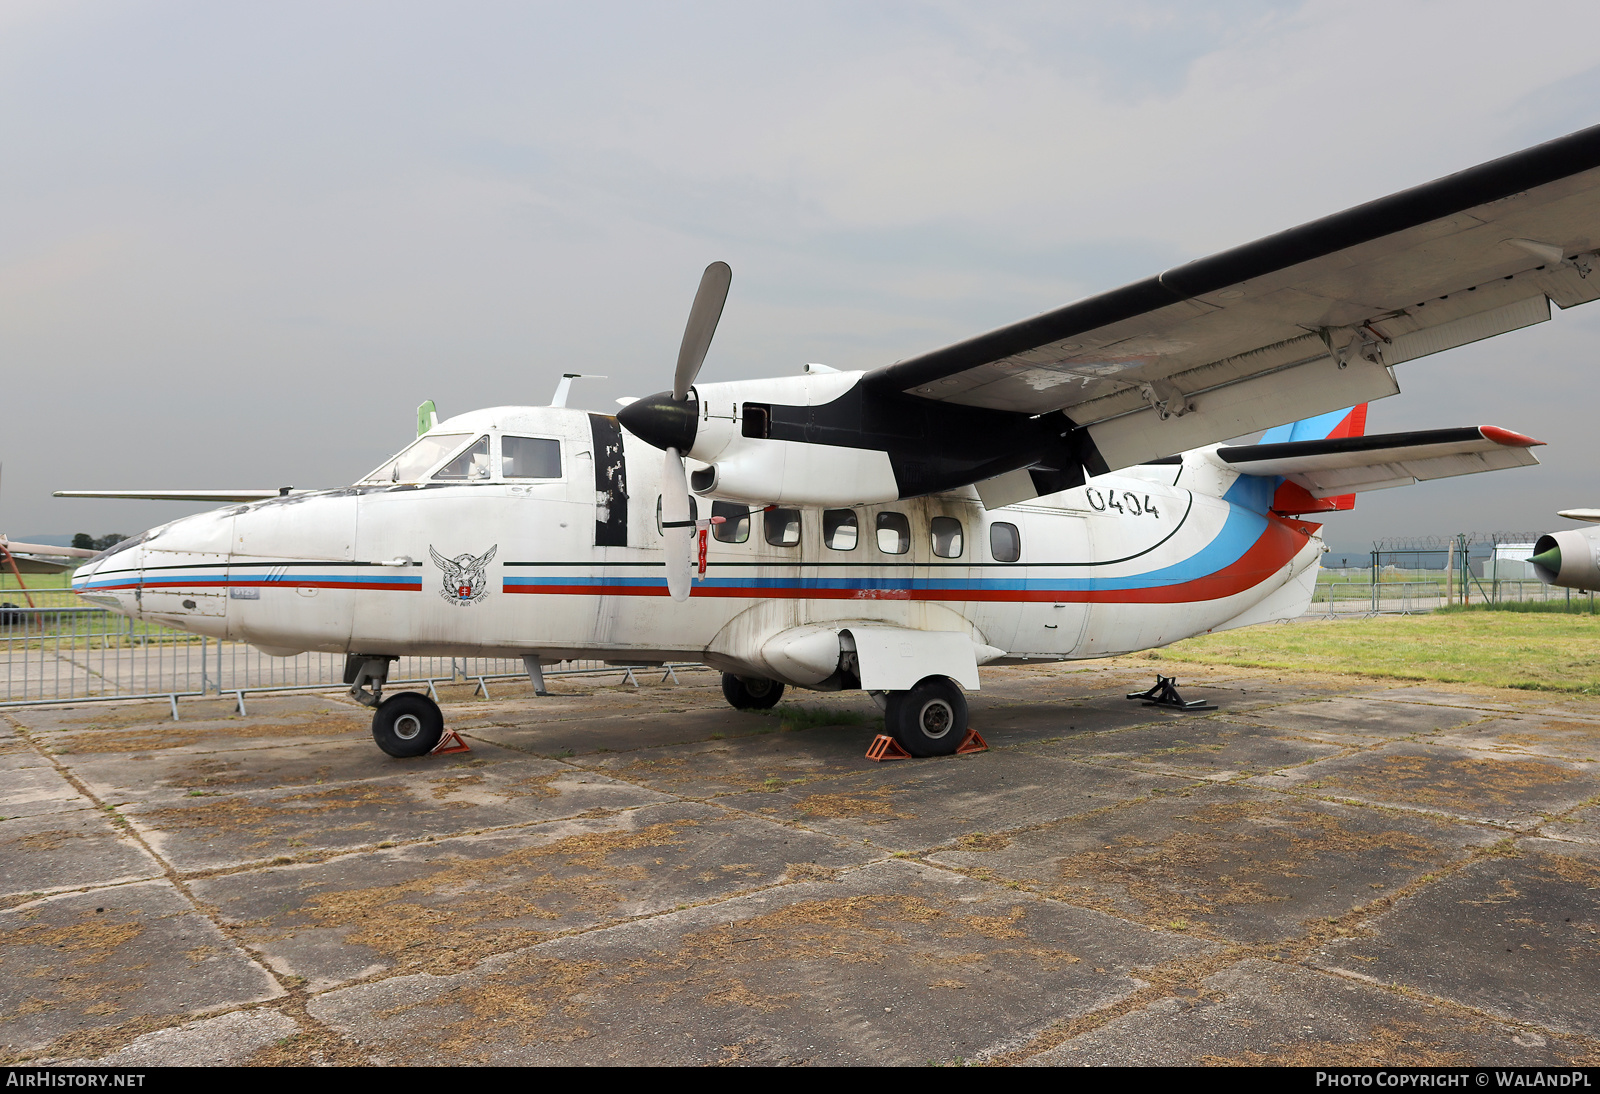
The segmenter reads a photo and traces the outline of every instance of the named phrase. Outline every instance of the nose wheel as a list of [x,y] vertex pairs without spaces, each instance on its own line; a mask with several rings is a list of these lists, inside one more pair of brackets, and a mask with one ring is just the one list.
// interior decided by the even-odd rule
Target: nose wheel
[[398,758],[409,758],[428,754],[438,745],[444,731],[442,711],[428,696],[414,692],[399,692],[382,701],[375,710],[372,722],[372,735],[378,746],[388,755]]

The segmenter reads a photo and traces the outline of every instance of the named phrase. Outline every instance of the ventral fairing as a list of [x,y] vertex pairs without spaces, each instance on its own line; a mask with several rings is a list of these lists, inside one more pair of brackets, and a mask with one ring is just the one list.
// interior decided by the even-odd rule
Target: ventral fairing
[[[629,402],[616,417],[565,408],[566,378],[555,406],[488,408],[441,419],[425,403],[416,441],[352,487],[323,491],[211,491],[226,507],[155,528],[80,567],[74,588],[118,611],[283,654],[311,650],[347,653],[356,696],[375,706],[374,737],[393,756],[429,752],[444,729],[437,706],[415,693],[381,696],[389,661],[404,654],[603,658],[631,662],[694,660],[719,668],[734,706],[771,706],[785,687],[867,690],[884,706],[887,729],[914,755],[953,753],[967,729],[964,692],[980,687],[980,666],[1101,656],[1160,646],[1194,634],[1297,616],[1309,605],[1322,548],[1318,516],[1351,507],[1356,492],[1536,463],[1533,438],[1493,426],[1367,436],[1365,404],[1398,392],[1396,365],[1532,324],[1600,296],[1600,127],[1595,127],[895,364],[853,373],[811,366],[798,376],[698,384],[732,280],[726,264],[711,264],[694,299],[670,390]],[[173,496],[174,491],[101,491],[119,496]],[[1221,443],[1265,428],[1255,445]]]

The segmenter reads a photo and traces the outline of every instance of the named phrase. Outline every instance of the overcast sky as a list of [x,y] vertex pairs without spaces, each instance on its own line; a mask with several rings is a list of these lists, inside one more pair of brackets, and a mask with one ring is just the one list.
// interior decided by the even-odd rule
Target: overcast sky
[[[808,361],[868,369],[1600,121],[1600,5],[1593,3],[995,3],[337,3],[0,2],[0,529],[15,535],[134,532],[195,507],[50,499],[57,488],[332,486],[351,482],[412,437],[415,404],[431,396],[444,415],[488,405],[547,402],[561,371],[609,374],[576,390],[574,404],[612,411],[614,397],[666,388],[699,272],[713,258],[733,264],[734,286],[704,379],[789,374]],[[1545,439],[1544,466],[1372,494],[1328,524],[1329,543],[1358,550],[1374,536],[1563,526],[1554,509],[1600,505],[1593,370],[1600,356],[1600,303],[1531,329],[1400,366],[1401,396],[1373,405],[1370,431],[1493,423]]]

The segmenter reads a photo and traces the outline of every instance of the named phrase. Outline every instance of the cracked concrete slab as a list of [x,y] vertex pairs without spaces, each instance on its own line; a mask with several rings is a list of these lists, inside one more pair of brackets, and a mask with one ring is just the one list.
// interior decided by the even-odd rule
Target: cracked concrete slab
[[1570,1034],[1600,1036],[1600,982],[1594,971],[1600,964],[1600,847],[1536,839],[1518,840],[1515,855],[1487,858],[1441,880],[1364,924],[1363,936],[1332,941],[1315,958],[1320,965],[1383,983],[1392,983],[1506,1018]]
[[147,1016],[175,1016],[180,1019],[208,1010],[265,1001],[284,994],[267,972],[235,945],[164,879],[42,899],[0,914],[0,1043],[13,1051],[44,1048],[75,1033]]
[[1481,750],[1412,743],[1400,743],[1347,756],[1336,757],[1248,781],[1275,790],[1294,790],[1329,798],[1350,799],[1383,805],[1407,806],[1456,816],[1466,820],[1518,828],[1534,826],[1547,816],[1566,812],[1600,793],[1600,771],[1543,757],[1513,756]]
[[837,840],[695,803],[668,803],[592,818],[579,818],[433,843],[415,844],[315,864],[273,868],[198,880],[192,891],[280,974],[304,980],[307,990],[320,991],[352,979],[422,970],[437,973],[458,971],[492,954],[524,947],[558,933],[718,900],[749,890],[831,874],[882,855]]
[[162,866],[100,810],[80,809],[72,812],[54,813],[9,819],[0,824],[0,897],[15,897],[21,894],[41,895],[50,891],[115,884],[162,875]]
[[716,1063],[913,1064],[966,1058],[1023,1040],[1055,1021],[1106,1005],[1137,990],[1136,968],[1202,952],[1203,944],[913,864],[887,861],[847,873],[834,882],[804,883],[626,925],[554,940],[452,977],[409,976],[333,991],[312,1001],[311,1014],[361,1039],[378,1057],[397,1062],[432,1059],[445,1045],[456,1059],[498,1064],[701,1064]]
[[1073,738],[1052,744],[1050,751],[1078,756],[1088,762],[1140,768],[1157,773],[1217,781],[1223,781],[1302,764],[1343,751],[1342,745],[1295,736],[1281,730],[1220,718],[1191,717],[1180,724],[1165,723]]
[[6,771],[0,783],[0,817],[11,818],[37,816],[92,807],[92,802],[81,794],[72,784],[51,766],[40,765]]
[[340,851],[384,842],[438,837],[576,815],[592,809],[617,809],[665,800],[662,794],[546,760],[528,758],[475,770],[428,767],[425,757],[410,774],[282,791],[251,791],[192,799],[168,805],[133,805],[123,812],[157,853],[181,871],[208,870],[315,852]]
[[1539,834],[1552,839],[1600,844],[1600,805],[1591,805],[1574,811],[1563,817],[1550,822],[1542,827]]
[[1021,881],[1050,896],[1157,927],[1183,929],[1243,942],[1272,942],[1302,936],[1311,923],[1350,912],[1503,836],[1499,833],[1408,814],[1282,797],[1245,787],[1212,786],[1159,796],[1012,835],[979,833],[931,855],[930,860],[992,879]]
[[292,1017],[270,1009],[237,1011],[143,1034],[118,1050],[98,1057],[51,1061],[57,1067],[92,1067],[109,1068],[237,1066],[248,1062],[254,1053],[298,1033],[301,1029]]
[[1392,739],[1433,734],[1483,718],[1488,712],[1464,707],[1342,696],[1313,702],[1282,705],[1248,715],[1248,720],[1296,733],[1341,742],[1371,743],[1375,739]]
[[942,845],[972,831],[993,831],[1041,824],[1188,785],[1189,780],[1080,763],[1013,750],[994,750],[972,755],[894,762],[861,774],[817,783],[803,783],[720,799],[724,805],[794,822],[816,830],[905,851]]
[[1547,757],[1597,766],[1593,769],[1600,773],[1600,721],[1548,713],[1501,717],[1468,725],[1439,735],[1435,740],[1439,744],[1517,754]]
[[1278,963],[1250,959],[1208,977],[1198,988],[1163,998],[1025,1061],[1030,1066],[1459,1067],[1493,1062],[1501,1066],[1546,1067],[1593,1066],[1595,1056],[1588,1046],[1408,998],[1367,984]]

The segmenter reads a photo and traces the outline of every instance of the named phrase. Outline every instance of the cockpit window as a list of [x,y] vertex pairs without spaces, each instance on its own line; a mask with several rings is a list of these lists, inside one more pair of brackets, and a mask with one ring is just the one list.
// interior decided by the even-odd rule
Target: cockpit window
[[434,480],[455,481],[469,481],[488,480],[490,473],[490,438],[486,435],[481,437],[472,445],[461,453],[433,476]]
[[419,438],[391,461],[375,471],[364,481],[405,482],[418,481],[437,463],[472,435],[458,432],[458,434],[429,434]]
[[558,479],[562,476],[560,442],[551,438],[540,438],[506,435],[501,438],[502,452],[502,474],[506,479],[517,478]]

